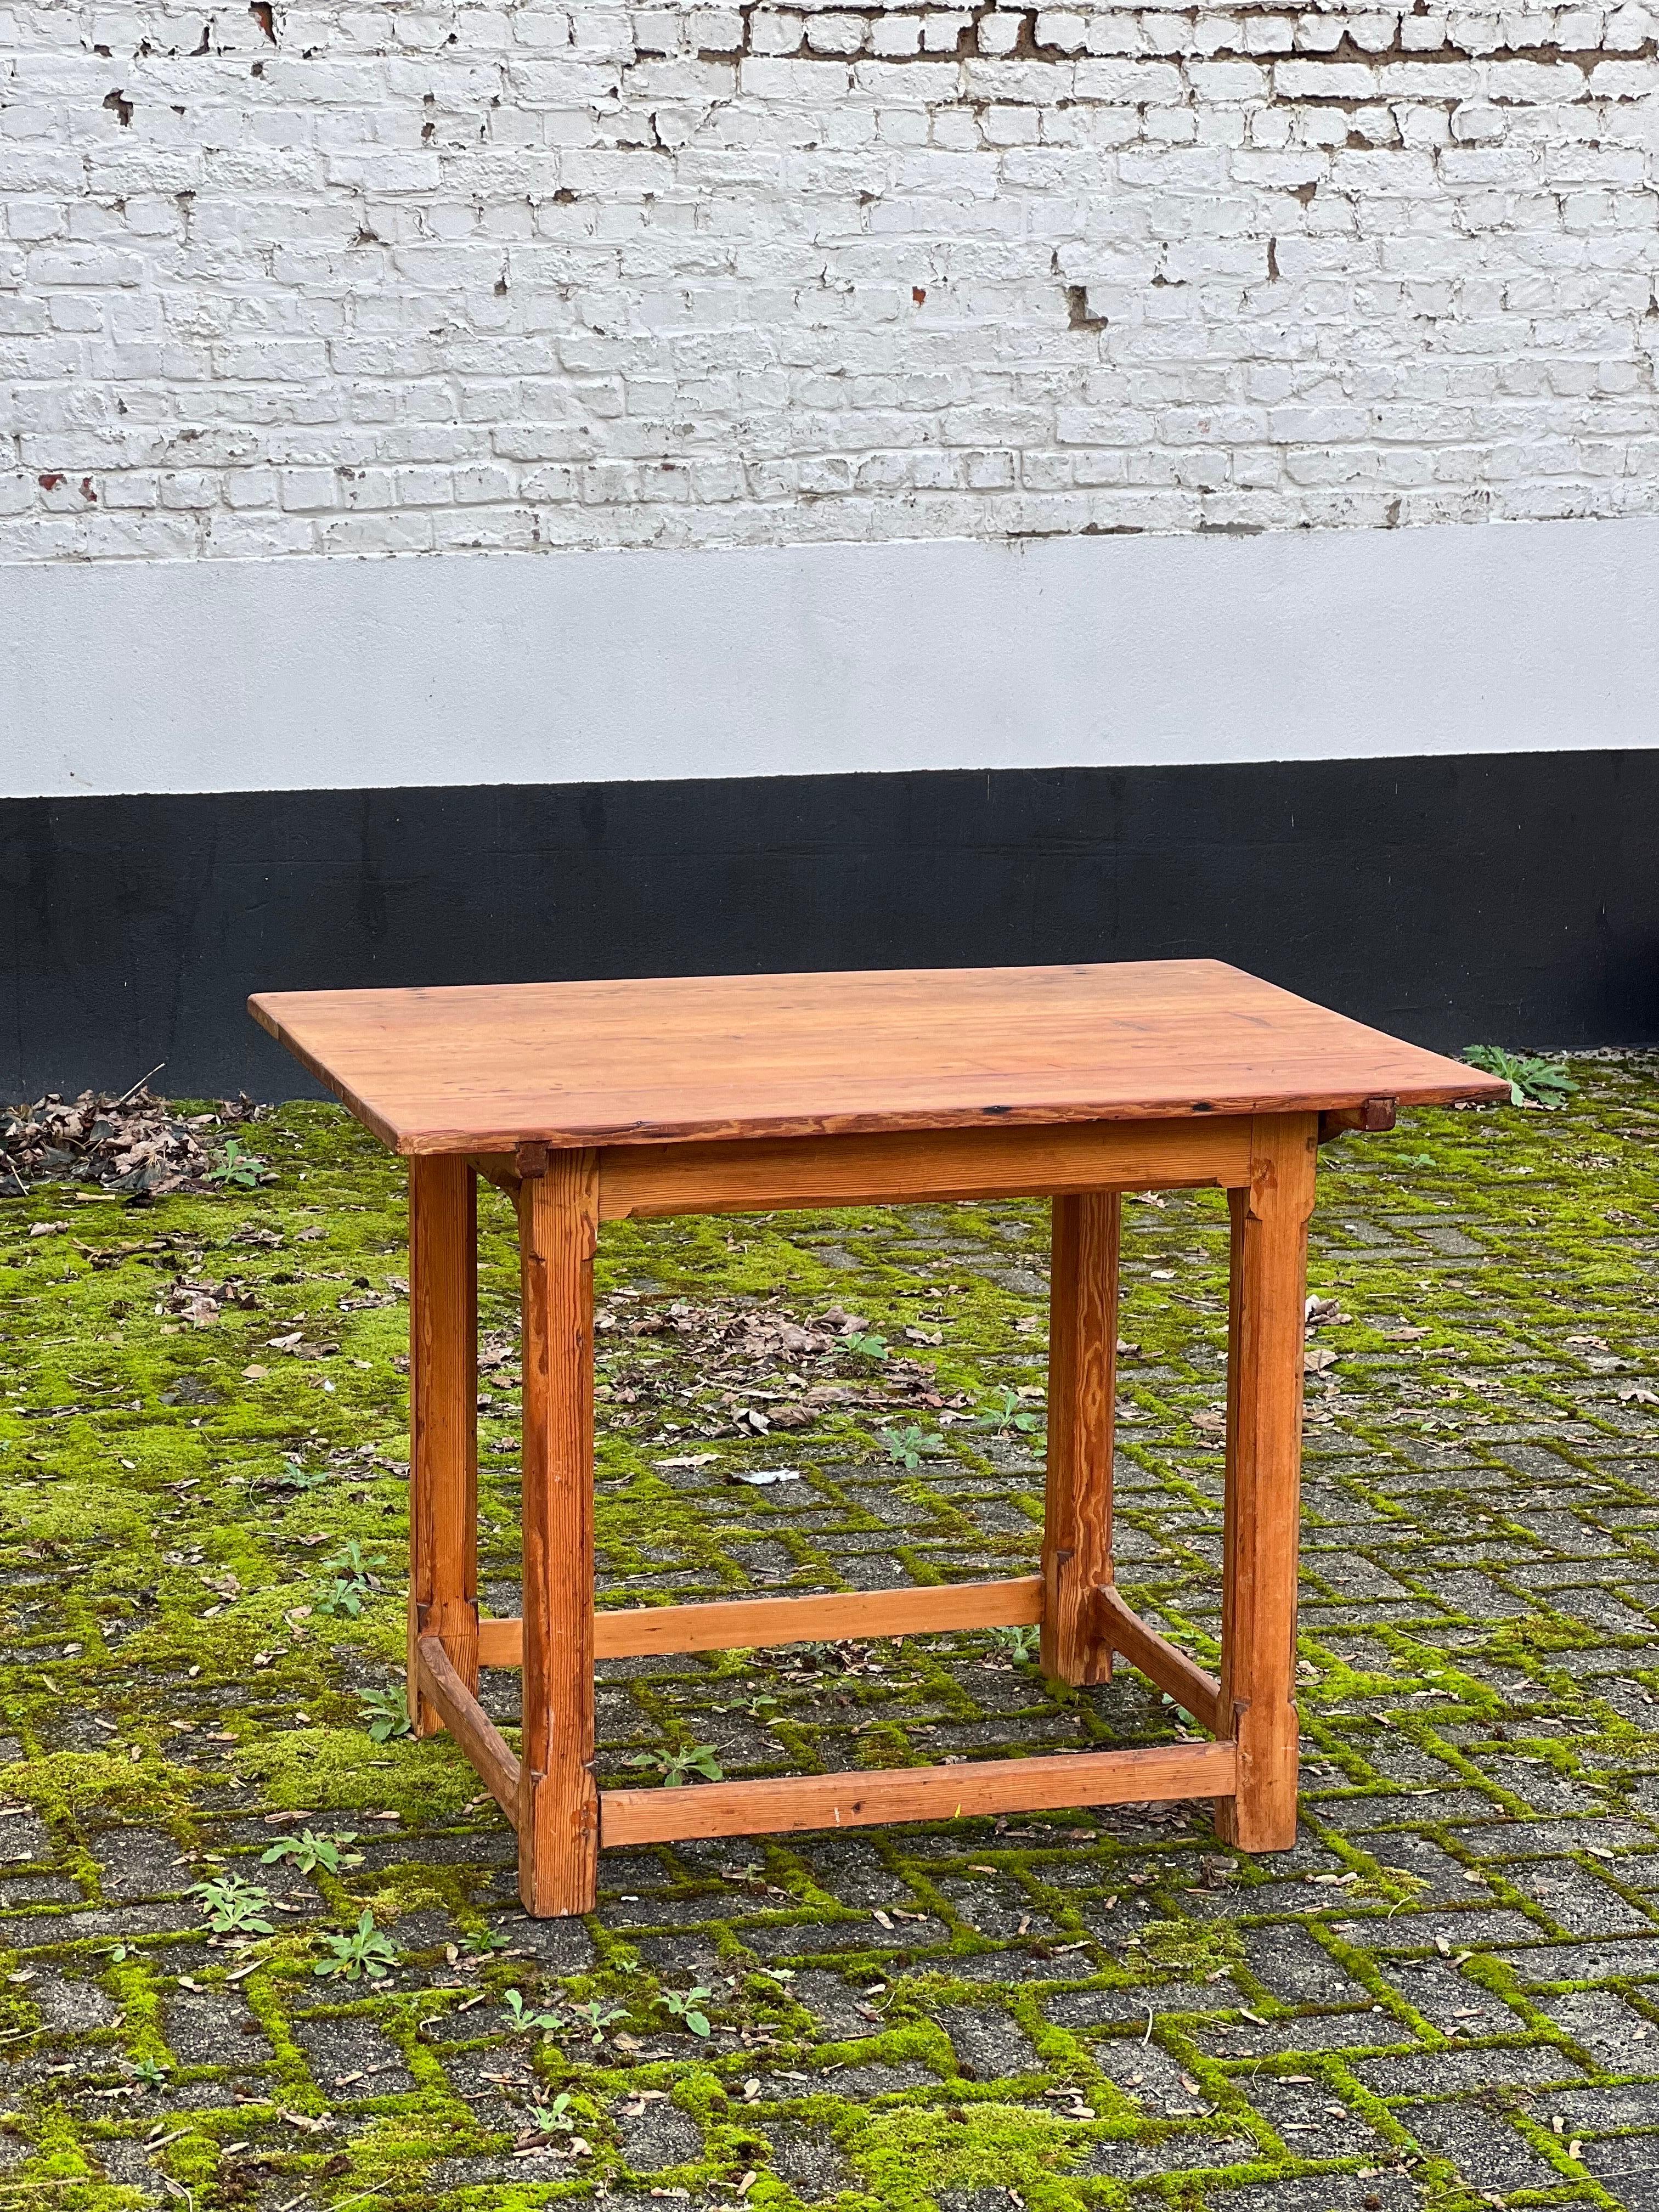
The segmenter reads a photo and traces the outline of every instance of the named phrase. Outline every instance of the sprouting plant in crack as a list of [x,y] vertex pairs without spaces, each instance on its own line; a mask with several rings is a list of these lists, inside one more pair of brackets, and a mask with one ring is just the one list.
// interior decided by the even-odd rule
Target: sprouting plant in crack
[[930,1435],[917,1424],[910,1423],[899,1427],[883,1430],[878,1432],[891,1462],[908,1469],[915,1469],[920,1466],[923,1458],[940,1456],[945,1448],[941,1438]]
[[1040,1431],[1043,1425],[1043,1415],[1030,1408],[1020,1389],[1004,1385],[982,1400],[973,1425],[989,1431],[999,1437],[1006,1435],[1011,1430],[1027,1434]]
[[1036,1662],[1040,1650],[1041,1633],[1038,1625],[1033,1623],[1006,1626],[995,1632],[1017,1664]]
[[1576,1095],[1577,1088],[1559,1066],[1542,1057],[1512,1054],[1500,1047],[1477,1045],[1466,1048],[1463,1057],[1467,1063],[1510,1083],[1511,1103],[1518,1107],[1529,1102],[1552,1109],[1564,1105],[1569,1097]]
[[642,1752],[626,1755],[621,1762],[626,1765],[658,1773],[665,1787],[687,1786],[695,1774],[714,1782],[724,1778],[715,1745],[695,1744],[652,1752]]
[[696,1985],[685,1991],[663,1990],[654,2001],[696,2036],[706,2039],[711,2034],[711,2026],[704,2008],[712,1993],[707,1986]]
[[151,2056],[125,2059],[121,2062],[123,2072],[151,2089],[161,2089],[167,2086],[170,2078],[170,2069],[166,2063]]
[[563,2016],[556,2011],[537,2011],[527,2006],[522,1993],[517,1988],[510,1988],[503,1993],[503,2005],[515,2029],[521,2033],[556,2033],[565,2025]]
[[349,1539],[339,1553],[321,1563],[325,1572],[334,1577],[316,1601],[316,1610],[325,1614],[344,1614],[354,1619],[361,1613],[364,1598],[380,1586],[374,1570],[382,1563],[378,1558],[372,1562],[365,1557],[358,1539]]
[[272,1903],[268,1891],[234,1872],[226,1872],[194,1885],[188,1893],[198,1899],[211,1931],[216,1935],[238,1934],[268,1935],[274,1932],[273,1923],[264,1917]]
[[376,1927],[372,1911],[365,1907],[354,1929],[348,1935],[325,1935],[323,1940],[334,1955],[313,1966],[313,1975],[321,1978],[340,1977],[352,1983],[363,1979],[377,1983],[388,1978],[401,1956],[392,1939]]
[[344,1869],[362,1864],[363,1854],[349,1850],[348,1847],[358,1839],[355,1831],[319,1833],[307,1827],[299,1835],[279,1838],[261,1856],[261,1863],[267,1865],[284,1861],[291,1862],[301,1875],[310,1875],[320,1868],[336,1876]]
[[300,1460],[290,1455],[285,1457],[283,1467],[278,1474],[258,1479],[262,1486],[305,1492],[326,1486],[332,1478],[326,1468],[307,1469]]
[[405,1697],[402,1691],[368,1691],[360,1696],[360,1711],[367,1724],[371,1741],[380,1744],[413,1734]]
[[606,2030],[617,2021],[627,2016],[627,2007],[616,2004],[606,2004],[597,1998],[573,2005],[572,2010],[575,2024],[588,2033],[592,2045],[598,2046],[603,2043]]
[[557,2133],[570,2134],[574,2132],[576,2123],[571,2106],[572,2102],[570,2092],[559,2092],[550,2106],[536,2104],[530,2107],[529,2117],[535,2130],[544,2136]]

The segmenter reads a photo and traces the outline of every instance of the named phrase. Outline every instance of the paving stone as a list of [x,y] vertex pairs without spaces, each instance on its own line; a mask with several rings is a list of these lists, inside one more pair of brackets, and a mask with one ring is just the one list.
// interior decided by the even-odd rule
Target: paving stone
[[45,1911],[0,1920],[0,1948],[26,1952],[46,1946],[54,1948],[90,1938],[127,1939],[162,1934],[194,1932],[200,1925],[194,1913],[181,1906],[157,1904],[88,1909],[64,1913]]
[[469,2106],[482,2128],[515,2132],[527,2123],[527,2106],[545,2093],[534,2077],[529,2051],[495,2044],[487,2047],[444,2052],[443,2069],[456,2094]]
[[[1204,2014],[1217,2008],[1216,1990],[1206,1984],[1174,1984],[1136,1989],[1096,1989],[1057,1992],[1044,2000],[1043,2011],[1054,2024],[1080,2030],[1134,2021],[1145,2025],[1150,2014],[1154,2021],[1176,2014]],[[1236,1989],[1219,2000],[1224,2007],[1237,2000]]]
[[1566,2051],[1547,2045],[1528,2048],[1510,2046],[1462,2050],[1443,2049],[1355,2061],[1352,2072],[1362,2083],[1384,2098],[1419,2096],[1430,2093],[1508,2087],[1530,2088],[1582,2080],[1582,2068]]
[[1573,2136],[1617,2130],[1659,2130],[1659,2087],[1647,2081],[1605,2087],[1601,2086],[1553,2090],[1540,2108],[1549,2120],[1559,2117],[1565,2130]]
[[83,1894],[78,1884],[66,1877],[46,1875],[27,1875],[0,1881],[0,1910],[54,1905],[75,1905],[83,1902]]
[[812,2087],[829,2090],[836,2095],[861,2102],[935,2084],[939,2078],[928,2068],[912,2060],[892,2063],[881,2061],[872,2061],[827,2069],[813,2076]]
[[854,2172],[836,2143],[811,2130],[768,2128],[769,2153],[768,2169],[783,2181],[805,2203],[817,2203],[853,2185]]
[[[1244,2057],[1313,2055],[1334,2051],[1375,2051],[1378,2046],[1398,2044],[1403,2038],[1398,2023],[1389,2014],[1368,2005],[1361,2010],[1334,2013],[1304,2012],[1260,2024],[1248,2024],[1238,2033],[1214,2037],[1212,2046],[1218,2057]],[[1211,2032],[1207,2027],[1200,2032],[1207,2036]]]
[[56,2031],[74,2033],[112,2027],[121,2015],[121,2007],[90,1982],[70,1979],[38,1972],[27,1987],[30,1996],[47,2027]]
[[1516,2129],[1483,2100],[1476,2098],[1450,2098],[1441,2101],[1395,2106],[1395,2117],[1426,2152],[1451,2159],[1463,2179],[1480,2191],[1551,2187],[1559,2179],[1555,2171]]
[[1300,2178],[1229,2189],[1213,2186],[1206,2191],[1206,2202],[1212,2212],[1359,2212],[1380,2206],[1380,2212],[1410,2212],[1427,2201],[1425,2188],[1406,2175],[1389,2172],[1364,2176],[1335,2175]]
[[321,2014],[295,2021],[294,2029],[319,2087],[350,2099],[392,2095],[409,2089],[413,2084],[402,2054],[374,2021],[359,2014]]
[[939,1919],[894,1923],[885,1927],[872,1918],[861,1918],[854,1922],[799,1923],[751,1927],[744,1932],[748,1947],[762,1960],[786,1960],[804,1957],[919,1951],[946,1943],[950,1931]]
[[641,2113],[620,2118],[617,2127],[623,2158],[629,2168],[639,2173],[653,2173],[701,2160],[704,2154],[704,2130],[694,2118],[669,2101],[648,2102]]
[[1155,2104],[1172,2100],[1191,2106],[1192,2095],[1182,2087],[1183,2065],[1158,2043],[1132,2034],[1103,2038],[1094,2046],[1093,2060],[1102,2075],[1143,2104]]
[[106,2142],[99,2146],[97,2158],[106,2181],[133,2192],[137,2201],[148,2204],[168,2201],[161,2174],[138,2142]]
[[163,2031],[169,2048],[180,2065],[241,2069],[259,2066],[272,2056],[271,2047],[240,1990],[204,1988],[194,1990],[175,1990],[163,2002]]
[[1574,1991],[1545,2002],[1541,2008],[1548,2018],[1610,2073],[1659,2074],[1659,2028],[1609,1990]]
[[1454,1951],[1492,1951],[1500,1955],[1514,1955],[1516,1946],[1538,1946],[1547,1942],[1548,1931],[1516,1910],[1472,1905],[1461,1910],[1412,1912],[1398,1909],[1369,1920],[1356,1921],[1346,1941],[1380,1954],[1436,1948],[1443,1942]]
[[109,1901],[180,1896],[197,1876],[191,1869],[180,1864],[181,1847],[170,1837],[155,1832],[136,1828],[104,1830],[94,1842],[100,1870],[100,1885],[105,1899]]
[[790,1996],[809,2010],[823,2032],[833,2039],[861,2039],[871,2032],[872,2012],[860,1987],[840,1976],[820,1969],[803,1969],[787,1985]]
[[1289,2003],[1350,2003],[1360,1992],[1353,1976],[1304,1928],[1279,1924],[1251,1932],[1246,1938],[1246,1955],[1251,1971],[1273,1996]]
[[[26,1807],[10,1811],[0,1824],[0,1842],[13,1862],[27,1862],[48,1858],[52,1853],[52,1835],[46,1823],[32,1808]],[[4,1783],[0,1779],[0,1791],[3,1791]]]
[[1384,1978],[1422,2017],[1443,2032],[1468,2038],[1516,2034],[1524,2024],[1515,2010],[1449,1963],[1437,1960],[1399,1961],[1387,1967]]
[[1493,1956],[1513,1966],[1524,1983],[1538,1984],[1573,1980],[1610,1980],[1639,1982],[1659,1979],[1659,1941],[1631,1938],[1602,1943],[1547,1942],[1492,1947]]
[[1521,1863],[1506,1867],[1506,1876],[1519,1889],[1537,1899],[1558,1926],[1575,1936],[1591,1937],[1657,1933],[1655,1920],[1623,1899],[1611,1886],[1571,1861],[1547,1861],[1540,1863]]
[[1260,2079],[1249,2083],[1245,2092],[1252,2106],[1284,2140],[1293,2155],[1309,2160],[1386,2155],[1382,2140],[1368,2122],[1346,2105],[1323,2082],[1300,2084],[1280,2080]]
[[493,1922],[496,1932],[506,1936],[514,1954],[527,1954],[546,1972],[556,1975],[582,1972],[591,1966],[593,1956],[592,1939],[580,1919],[533,1920],[520,1911]]
[[1006,2012],[948,2008],[933,2015],[949,2037],[963,2074],[971,2081],[994,2081],[1030,2072],[1038,2066],[1036,2052],[1024,2030]]

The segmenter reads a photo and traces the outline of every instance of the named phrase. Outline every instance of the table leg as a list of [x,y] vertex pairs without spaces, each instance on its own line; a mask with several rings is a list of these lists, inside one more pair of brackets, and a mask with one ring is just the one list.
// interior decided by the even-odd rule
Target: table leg
[[1116,1192],[1058,1195],[1053,1202],[1048,1445],[1042,1569],[1045,1605],[1041,1633],[1041,1663],[1045,1675],[1072,1684],[1100,1683],[1111,1679],[1113,1650],[1101,1637],[1095,1592],[1112,1582],[1112,1491],[1121,1202]]
[[477,1583],[477,1344],[476,1181],[465,1161],[452,1157],[416,1157],[410,1162],[410,1431],[409,1651],[409,1711],[417,1735],[436,1734],[444,1723],[419,1688],[416,1657],[421,1633],[438,1635],[461,1683],[476,1695],[479,1673]]
[[523,1715],[519,1828],[520,1889],[527,1911],[542,1917],[590,1912],[596,1904],[599,1802],[594,1771],[592,1262],[597,1240],[599,1187],[597,1158],[592,1152],[551,1152],[544,1172],[524,1175],[518,1199],[523,1306]]
[[1217,1827],[1223,1838],[1250,1851],[1287,1849],[1296,1841],[1298,1729],[1294,1690],[1307,1224],[1314,1200],[1317,1129],[1316,1115],[1259,1116],[1253,1124],[1251,1184],[1231,1190],[1231,1245],[1220,1712],[1230,1718],[1238,1749],[1237,1796],[1217,1802]]

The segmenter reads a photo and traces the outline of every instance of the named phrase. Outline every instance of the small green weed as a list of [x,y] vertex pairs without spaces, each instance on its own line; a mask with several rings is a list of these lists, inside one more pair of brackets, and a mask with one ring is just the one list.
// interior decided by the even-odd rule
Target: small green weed
[[274,1933],[273,1923],[264,1917],[270,1906],[270,1896],[265,1889],[230,1871],[192,1886],[188,1893],[200,1900],[202,1911],[214,1934],[270,1934]]
[[515,1987],[504,1991],[503,2004],[516,2030],[521,2033],[555,2033],[564,2025],[562,2015],[556,2012],[538,2011],[527,2008],[522,1993]]
[[930,1435],[917,1424],[912,1423],[897,1428],[883,1430],[878,1434],[892,1463],[911,1469],[918,1468],[925,1457],[938,1457],[945,1452],[945,1447],[941,1438]]
[[340,1553],[321,1563],[325,1571],[335,1578],[315,1601],[315,1610],[326,1614],[343,1614],[354,1619],[360,1615],[364,1598],[380,1587],[374,1569],[384,1564],[378,1558],[372,1562],[365,1559],[358,1539],[349,1539]]
[[1510,1083],[1512,1104],[1518,1107],[1528,1102],[1551,1109],[1561,1107],[1579,1088],[1558,1065],[1542,1057],[1513,1054],[1500,1047],[1476,1045],[1468,1048],[1462,1056],[1467,1063]]
[[372,1911],[366,1908],[361,1914],[356,1928],[349,1936],[325,1935],[323,1939],[333,1954],[331,1959],[313,1964],[313,1975],[321,1978],[340,1977],[353,1983],[363,1978],[376,1983],[386,1978],[398,1962],[399,1952],[390,1938],[376,1928]]
[[331,1478],[325,1468],[307,1469],[297,1458],[287,1457],[280,1473],[259,1479],[263,1486],[304,1492],[325,1486]]
[[206,1179],[224,1188],[253,1188],[271,1177],[266,1161],[258,1157],[235,1138],[228,1139],[208,1171]]
[[695,1774],[714,1782],[724,1778],[714,1745],[699,1744],[658,1752],[641,1752],[625,1756],[622,1762],[624,1765],[659,1772],[665,1787],[688,1786]]
[[571,2099],[569,2092],[561,2092],[556,2096],[551,2106],[534,2105],[530,2108],[529,2117],[535,2130],[544,2136],[556,2133],[570,2134],[574,2132],[576,2122],[571,2109]]
[[280,1838],[261,1855],[261,1863],[270,1864],[284,1861],[292,1862],[301,1875],[311,1875],[319,1867],[331,1875],[337,1875],[344,1869],[362,1864],[362,1856],[346,1848],[358,1839],[354,1831],[320,1834],[307,1827],[298,1835]]
[[698,1984],[685,1991],[663,1990],[655,2002],[696,2037],[707,2039],[711,2033],[710,2023],[703,2008],[711,1995],[711,1990]]
[[888,1340],[878,1334],[868,1332],[856,1332],[841,1340],[848,1350],[858,1355],[878,1362],[884,1361],[888,1355]]
[[995,1632],[1017,1663],[1035,1663],[1040,1650],[1041,1633],[1039,1626],[1034,1623],[1006,1626]]
[[592,2044],[597,2047],[604,2042],[605,2031],[617,2021],[627,2016],[627,2008],[615,2004],[606,2005],[601,2000],[595,1999],[574,2005],[572,2009],[575,2023],[589,2033]]
[[1019,1389],[1004,1386],[982,1400],[973,1425],[1002,1437],[1011,1430],[1029,1435],[1042,1428],[1044,1417],[1024,1404],[1025,1394]]
[[168,2084],[171,2070],[166,2064],[154,2057],[146,2056],[137,2059],[122,2060],[122,2071],[131,2077],[153,2089],[161,2089]]
[[360,1711],[368,1724],[368,1732],[373,1742],[380,1743],[411,1735],[412,1727],[404,1695],[401,1691],[366,1692],[360,1697]]

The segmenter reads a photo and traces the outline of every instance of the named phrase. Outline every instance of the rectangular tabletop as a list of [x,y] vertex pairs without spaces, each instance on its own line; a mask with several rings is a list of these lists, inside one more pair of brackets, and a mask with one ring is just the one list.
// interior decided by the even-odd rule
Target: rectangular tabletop
[[1507,1097],[1507,1084],[1362,1025],[1218,961],[1182,960],[1058,967],[841,972],[258,994],[250,1012],[385,1142],[403,1154],[501,1152],[535,1140],[559,1147],[1331,1109],[1381,1097],[1419,1103]]

